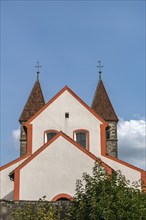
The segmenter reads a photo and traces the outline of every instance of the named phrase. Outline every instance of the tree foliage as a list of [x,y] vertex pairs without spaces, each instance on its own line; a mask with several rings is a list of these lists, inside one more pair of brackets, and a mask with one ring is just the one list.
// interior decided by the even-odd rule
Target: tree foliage
[[142,192],[138,189],[140,183],[136,182],[131,185],[121,173],[121,171],[112,173],[114,174],[109,175],[101,165],[96,163],[93,169],[93,175],[91,176],[86,173],[83,174],[83,180],[78,180],[76,186],[76,194],[73,202],[71,206],[69,215],[72,220],[107,220],[136,219],[134,220],[141,219],[146,219],[146,194]]
[[[76,193],[73,200],[65,211],[60,208],[53,206],[49,203],[42,203],[44,200],[39,200],[38,205],[34,208],[27,206],[24,208],[15,210],[14,215],[15,219],[22,219],[33,220],[31,219],[40,220],[58,220],[62,219],[71,220],[121,220],[138,220],[146,220],[146,194],[140,191],[139,186],[140,182],[135,182],[132,186],[120,172],[115,172],[109,175],[106,171],[100,164],[96,163],[95,164],[92,175],[89,175],[86,173],[83,174],[82,180],[78,180],[76,184]],[[63,212],[63,218],[61,217]]]

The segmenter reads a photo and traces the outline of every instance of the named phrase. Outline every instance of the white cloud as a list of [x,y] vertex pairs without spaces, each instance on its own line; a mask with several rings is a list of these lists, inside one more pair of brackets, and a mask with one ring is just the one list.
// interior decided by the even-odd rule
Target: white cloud
[[20,129],[19,128],[12,131],[12,133],[13,143],[16,148],[19,148],[20,143],[19,145],[20,133]]
[[119,158],[142,169],[146,169],[146,122],[144,119],[130,120],[125,120],[121,118],[118,124],[118,144],[119,154]]

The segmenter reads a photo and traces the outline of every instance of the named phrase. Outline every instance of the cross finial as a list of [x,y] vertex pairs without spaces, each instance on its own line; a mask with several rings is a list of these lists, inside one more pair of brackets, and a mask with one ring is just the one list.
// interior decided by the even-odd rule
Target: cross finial
[[39,78],[39,72],[40,74],[39,70],[42,66],[39,65],[39,61],[37,61],[37,65],[35,66],[37,69],[37,81]]
[[101,65],[101,61],[99,59],[98,64],[100,64],[96,67],[99,68],[99,80],[101,80],[101,76],[102,70],[100,69],[104,67]]

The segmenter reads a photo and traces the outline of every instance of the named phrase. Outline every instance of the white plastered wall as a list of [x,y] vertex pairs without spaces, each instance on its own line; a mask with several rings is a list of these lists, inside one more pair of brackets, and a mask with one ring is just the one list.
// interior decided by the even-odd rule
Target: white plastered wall
[[17,167],[24,161],[26,160],[26,158],[22,160],[21,160],[10,166],[9,166],[1,171],[0,172],[0,199],[13,200],[14,185],[14,181],[10,180],[9,173],[11,172]]
[[137,181],[139,181],[141,179],[141,175],[140,171],[138,171],[127,166],[119,162],[117,162],[113,160],[103,156],[101,158],[103,162],[104,162],[110,166],[113,170],[117,171],[121,170],[120,171],[123,173],[121,174],[125,176],[128,181],[129,179],[131,183]]
[[[99,120],[90,112],[76,99],[66,90],[65,92],[64,92],[49,106],[37,117],[30,123],[33,124],[33,132],[32,151],[34,152],[44,144],[44,131],[47,130],[51,129],[59,131],[63,131],[66,134],[72,138],[73,138],[73,131],[77,129],[85,129],[89,131],[90,149],[91,152],[98,157],[101,154],[100,149],[100,124],[102,124],[103,123]],[[65,113],[68,112],[69,114],[69,118],[65,118]]]
[[60,135],[55,141],[26,165],[20,170],[20,200],[37,200],[45,195],[47,198],[47,200],[51,200],[57,195],[63,193],[69,194],[72,197],[75,193],[75,184],[77,179],[81,179],[84,172],[92,174],[92,169],[94,165],[94,160],[80,150],[71,143],[65,139]]

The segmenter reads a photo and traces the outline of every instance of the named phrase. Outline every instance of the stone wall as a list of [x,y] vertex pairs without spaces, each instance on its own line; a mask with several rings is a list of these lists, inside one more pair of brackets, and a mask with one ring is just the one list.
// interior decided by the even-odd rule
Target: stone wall
[[109,136],[106,140],[106,143],[107,155],[109,155],[117,158],[118,156],[118,150],[117,141],[118,143],[117,136],[117,122],[113,121],[107,121],[107,123],[108,123],[110,127],[109,132]]
[[[14,220],[13,216],[11,215],[13,214],[15,209],[19,208],[23,208],[26,205],[30,204],[35,207],[37,206],[38,202],[36,201],[12,201],[4,200],[0,200],[0,220]],[[70,202],[68,201],[58,201],[56,202],[51,202],[51,205],[56,206],[57,206],[63,210],[62,215],[62,219],[64,219],[63,217],[65,212],[66,212],[68,206]],[[44,206],[46,204],[48,204],[48,202],[44,202]]]

